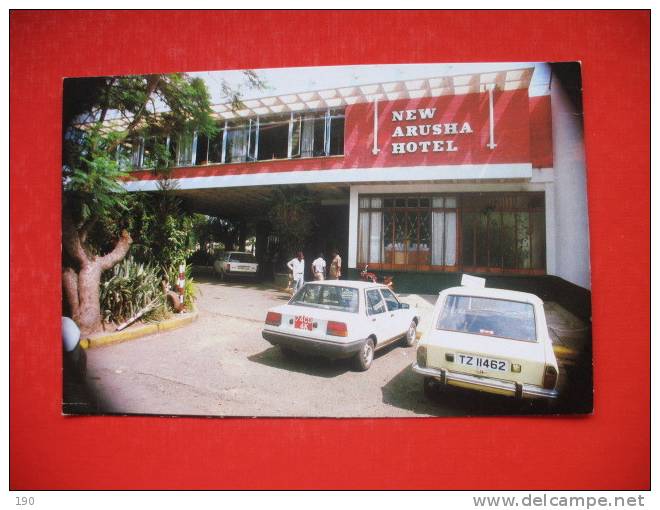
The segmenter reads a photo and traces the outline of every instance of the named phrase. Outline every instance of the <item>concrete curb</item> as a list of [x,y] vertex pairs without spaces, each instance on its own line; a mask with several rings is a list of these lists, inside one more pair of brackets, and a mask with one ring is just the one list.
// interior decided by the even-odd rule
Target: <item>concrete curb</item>
[[85,349],[99,347],[127,341],[158,333],[177,329],[193,322],[198,318],[199,312],[195,310],[182,316],[175,317],[153,324],[146,324],[135,328],[117,332],[105,333],[100,334],[81,339],[80,344]]

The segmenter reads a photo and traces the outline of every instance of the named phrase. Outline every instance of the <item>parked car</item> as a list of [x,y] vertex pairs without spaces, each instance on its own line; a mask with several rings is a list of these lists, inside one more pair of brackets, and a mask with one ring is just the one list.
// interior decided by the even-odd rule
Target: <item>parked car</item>
[[233,251],[231,252],[225,252],[214,262],[214,272],[223,280],[235,277],[246,277],[256,279],[259,274],[259,265],[254,255],[250,253]]
[[558,366],[548,331],[542,300],[532,294],[499,289],[468,287],[453,287],[441,292],[435,306],[431,329],[422,336],[417,351],[417,362],[413,364],[413,370],[424,376],[424,391],[429,394],[448,385],[520,398],[553,399],[557,398]]
[[308,282],[295,294],[287,304],[270,309],[267,314],[262,335],[268,342],[281,348],[285,354],[293,351],[318,354],[333,359],[354,357],[357,369],[364,371],[372,365],[374,352],[400,339],[407,346],[412,346],[416,341],[416,329],[420,319],[416,311],[400,301],[394,293],[384,285],[370,282],[346,281],[332,281]]

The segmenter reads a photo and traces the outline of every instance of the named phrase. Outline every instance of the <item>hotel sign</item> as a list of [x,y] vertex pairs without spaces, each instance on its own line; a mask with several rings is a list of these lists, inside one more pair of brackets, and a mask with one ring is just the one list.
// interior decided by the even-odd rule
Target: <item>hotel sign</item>
[[[391,111],[391,123],[407,123],[403,125],[396,125],[391,135],[391,154],[402,154],[419,152],[423,153],[434,152],[458,152],[460,145],[456,136],[472,134],[473,130],[469,122],[434,122],[436,116],[437,108],[422,108],[424,109],[400,110]],[[443,138],[451,135],[452,139]]]

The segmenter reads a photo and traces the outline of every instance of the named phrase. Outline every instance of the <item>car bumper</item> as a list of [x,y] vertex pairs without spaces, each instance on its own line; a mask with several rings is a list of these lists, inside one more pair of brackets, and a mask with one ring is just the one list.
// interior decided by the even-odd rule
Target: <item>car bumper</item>
[[364,344],[364,339],[348,342],[335,342],[271,331],[267,330],[262,330],[262,337],[273,345],[285,347],[289,348],[298,352],[321,355],[328,358],[337,359],[351,357],[358,353]]
[[556,389],[550,390],[534,385],[530,385],[504,381],[492,378],[454,372],[444,369],[437,369],[426,367],[421,367],[415,362],[412,367],[413,371],[425,376],[434,378],[443,385],[449,385],[509,396],[519,398],[541,398],[554,399],[558,397],[559,393]]

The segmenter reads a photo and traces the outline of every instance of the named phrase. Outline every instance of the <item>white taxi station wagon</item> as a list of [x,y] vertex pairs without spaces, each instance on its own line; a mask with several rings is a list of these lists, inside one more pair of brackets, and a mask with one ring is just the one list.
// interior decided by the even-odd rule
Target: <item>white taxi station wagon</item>
[[420,319],[418,314],[405,303],[400,302],[394,293],[384,285],[369,282],[336,280],[307,283],[295,294],[287,304],[270,309],[267,314],[262,334],[263,338],[272,344],[280,347],[285,354],[293,351],[317,354],[333,359],[354,357],[357,370],[367,370],[372,364],[374,352],[398,340],[402,340],[406,346],[413,346],[416,340],[416,330]]
[[430,330],[423,335],[417,350],[417,362],[413,364],[413,370],[424,376],[424,390],[428,394],[438,387],[449,385],[519,398],[532,398],[553,399],[557,397],[558,368],[546,322],[543,304],[540,298],[532,294],[507,290],[479,287],[478,279],[468,277],[466,286],[449,288],[440,292],[435,308]]

